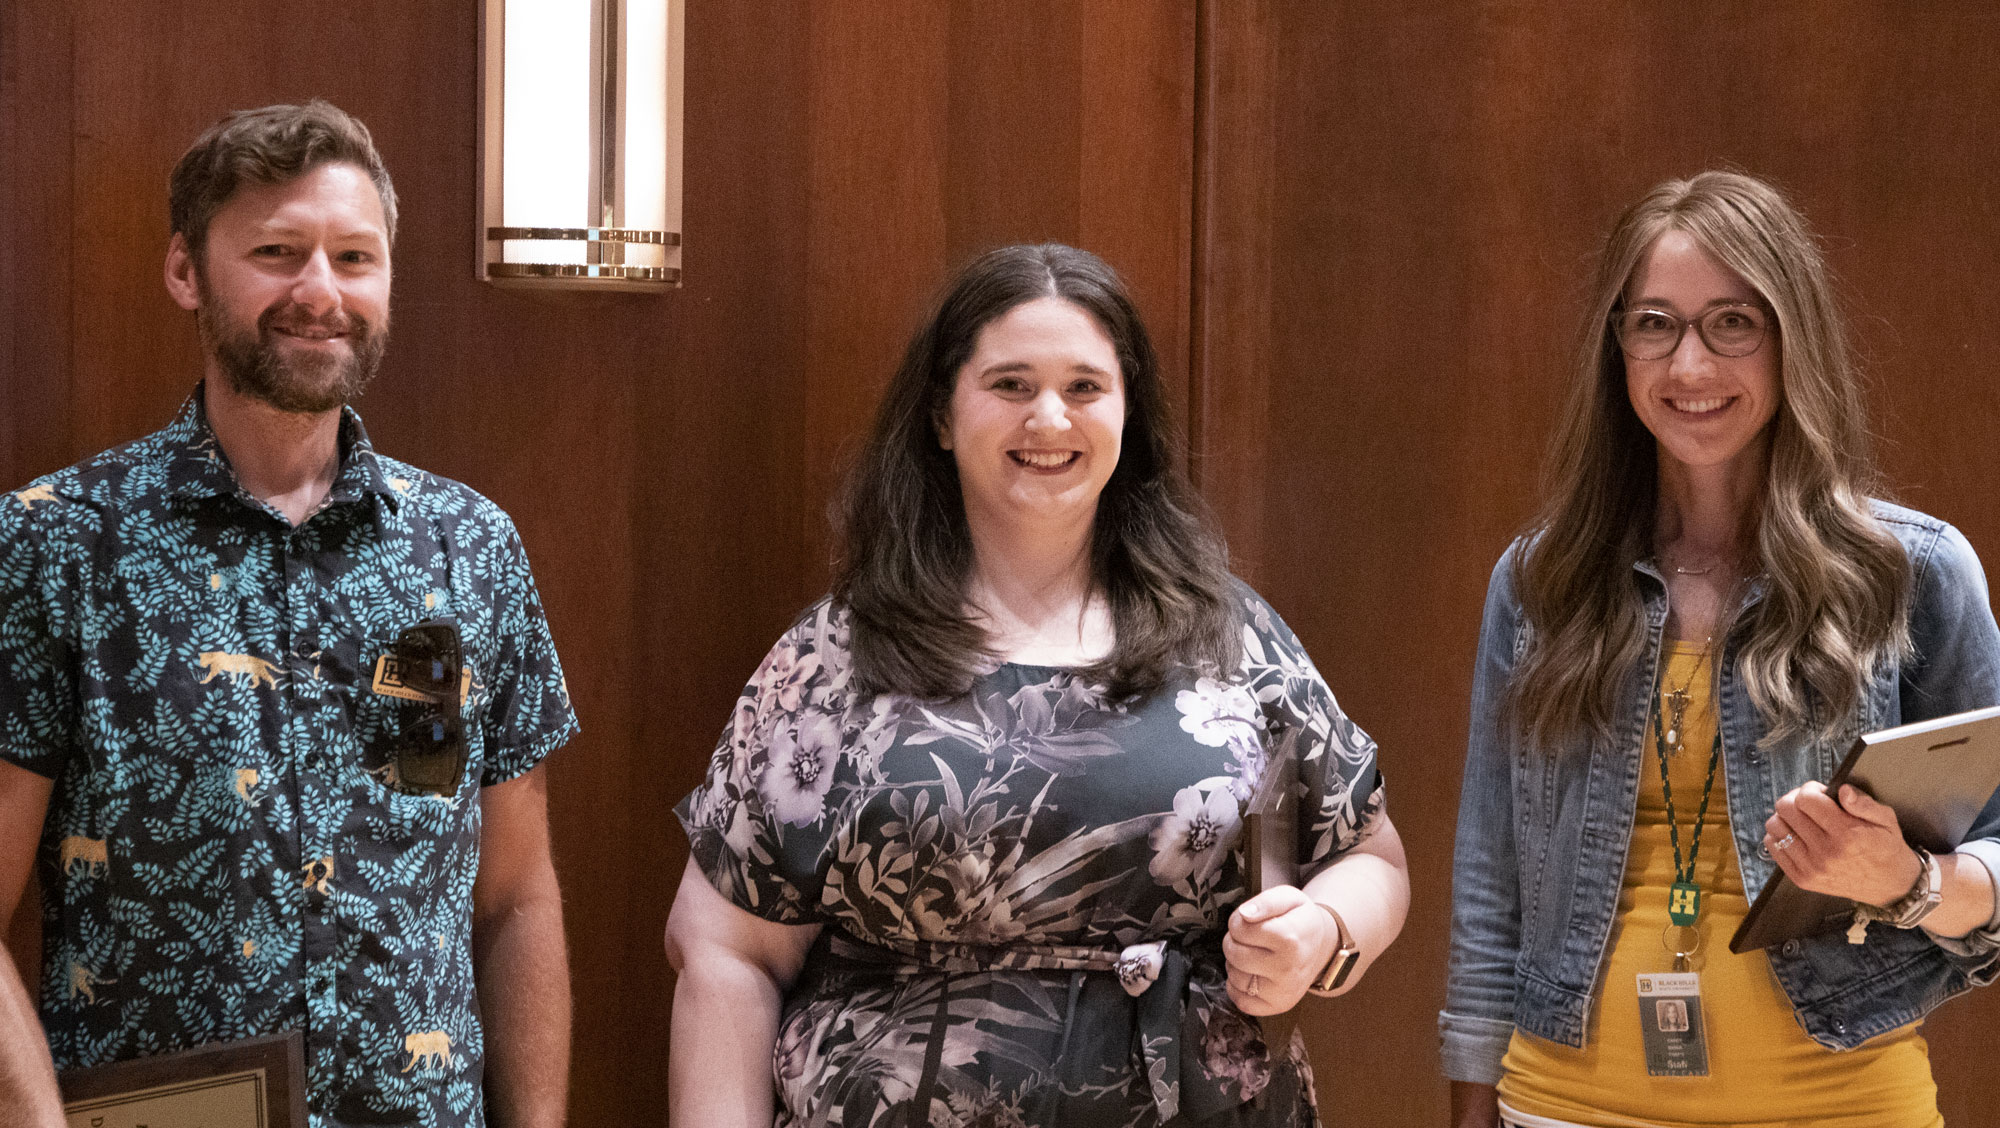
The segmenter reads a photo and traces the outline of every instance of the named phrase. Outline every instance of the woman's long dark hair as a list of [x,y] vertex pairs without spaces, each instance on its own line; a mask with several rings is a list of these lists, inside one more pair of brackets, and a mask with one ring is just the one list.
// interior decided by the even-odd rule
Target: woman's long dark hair
[[1027,301],[1054,296],[1086,310],[1110,337],[1120,366],[1127,411],[1119,460],[1099,499],[1091,545],[1092,582],[1107,601],[1116,635],[1112,652],[1082,672],[1119,700],[1142,697],[1163,685],[1177,665],[1225,673],[1237,666],[1236,614],[1224,542],[1176,462],[1176,444],[1151,343],[1121,278],[1094,254],[1059,244],[1005,246],[974,259],[948,284],[931,315],[912,340],[882,402],[865,447],[835,508],[839,539],[833,594],[850,612],[856,676],[862,689],[938,698],[963,692],[997,660],[965,600],[972,550],[956,463],[939,442],[936,423],[947,415],[956,379],[986,325]]

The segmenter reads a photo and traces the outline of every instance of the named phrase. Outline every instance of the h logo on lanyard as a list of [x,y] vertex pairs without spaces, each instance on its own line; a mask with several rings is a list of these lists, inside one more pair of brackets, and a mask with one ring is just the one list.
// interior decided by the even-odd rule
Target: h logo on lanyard
[[1694,923],[1699,909],[1699,887],[1689,882],[1676,882],[1670,887],[1669,910],[1670,921],[1678,925],[1690,925]]

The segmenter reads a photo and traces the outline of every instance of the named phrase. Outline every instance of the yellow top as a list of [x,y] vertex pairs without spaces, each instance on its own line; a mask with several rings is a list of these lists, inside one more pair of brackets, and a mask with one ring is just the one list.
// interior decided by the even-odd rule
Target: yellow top
[[[1504,1061],[1499,1094],[1510,1106],[1525,1113],[1605,1128],[1690,1128],[1699,1124],[1762,1128],[1807,1124],[1822,1128],[1942,1128],[1925,1042],[1915,1023],[1886,1033],[1850,1052],[1829,1051],[1806,1036],[1762,951],[1734,956],[1726,944],[1748,909],[1732,840],[1726,791],[1720,764],[1705,822],[1694,879],[1702,890],[1695,969],[1699,973],[1710,1071],[1707,1077],[1656,1077],[1647,1075],[1636,992],[1637,974],[1674,970],[1662,940],[1675,868],[1653,731],[1647,727],[1635,824],[1603,977],[1593,995],[1586,1044],[1580,1051],[1515,1031]],[[1671,718],[1663,697],[1672,687],[1687,686],[1686,731],[1680,750],[1668,759],[1683,856],[1688,852],[1715,732],[1711,672],[1698,644],[1671,643],[1660,712]]]

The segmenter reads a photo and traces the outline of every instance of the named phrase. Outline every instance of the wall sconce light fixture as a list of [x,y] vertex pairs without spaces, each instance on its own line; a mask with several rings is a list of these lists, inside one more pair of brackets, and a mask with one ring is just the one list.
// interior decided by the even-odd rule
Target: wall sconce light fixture
[[481,31],[483,51],[479,278],[501,285],[647,291],[676,287],[680,280],[684,0],[484,0]]

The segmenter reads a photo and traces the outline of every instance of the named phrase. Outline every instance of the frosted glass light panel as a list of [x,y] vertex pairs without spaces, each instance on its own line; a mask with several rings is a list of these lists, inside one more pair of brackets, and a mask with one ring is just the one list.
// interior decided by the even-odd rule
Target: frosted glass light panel
[[494,284],[618,290],[660,290],[680,282],[684,0],[485,0],[482,19],[482,191],[478,275]]

